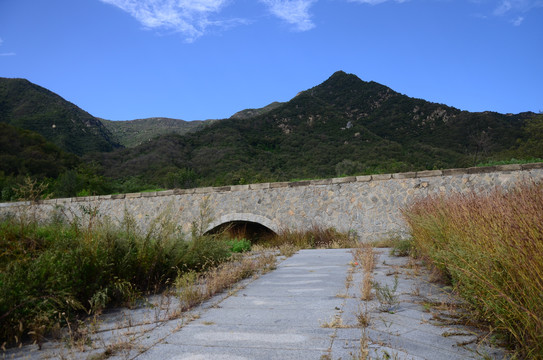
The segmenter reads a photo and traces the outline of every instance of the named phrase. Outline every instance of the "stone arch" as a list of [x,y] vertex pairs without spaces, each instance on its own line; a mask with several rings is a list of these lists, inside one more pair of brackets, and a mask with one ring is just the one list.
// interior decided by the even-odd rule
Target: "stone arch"
[[208,232],[224,224],[235,222],[249,222],[258,224],[263,226],[267,228],[276,234],[280,233],[280,227],[275,221],[271,220],[264,216],[247,213],[233,213],[229,214],[223,215],[217,219],[211,222],[205,231]]

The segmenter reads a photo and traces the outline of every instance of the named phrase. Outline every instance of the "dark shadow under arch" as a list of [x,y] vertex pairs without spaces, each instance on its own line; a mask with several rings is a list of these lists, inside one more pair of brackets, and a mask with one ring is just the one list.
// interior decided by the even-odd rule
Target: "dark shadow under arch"
[[250,221],[240,220],[235,221],[229,221],[216,226],[205,233],[211,234],[226,233],[232,238],[237,238],[239,239],[244,238],[251,241],[253,244],[261,241],[265,241],[277,235],[273,230],[259,223]]

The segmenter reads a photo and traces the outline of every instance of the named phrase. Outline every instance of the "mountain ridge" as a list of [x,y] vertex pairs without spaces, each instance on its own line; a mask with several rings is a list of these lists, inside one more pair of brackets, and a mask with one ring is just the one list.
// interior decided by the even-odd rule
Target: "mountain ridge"
[[120,147],[106,127],[96,118],[60,96],[43,87],[32,83],[26,79],[14,78],[0,78],[0,121],[22,129],[35,131],[64,150],[79,155],[95,151],[111,151]]
[[[17,91],[30,90],[29,99],[17,103],[12,97],[0,96],[0,114],[2,122],[9,120],[24,125],[44,125],[48,132],[55,134],[52,125],[60,125],[57,132],[77,143],[85,139],[71,134],[66,123],[80,124],[74,129],[103,130],[108,140],[117,146],[106,151],[81,149],[82,163],[91,166],[68,165],[62,181],[74,183],[69,194],[81,191],[103,193],[110,182],[119,191],[131,192],[151,187],[161,188],[230,185],[267,181],[286,181],[301,179],[472,166],[481,161],[506,158],[543,157],[537,145],[542,142],[539,121],[534,113],[504,114],[493,112],[470,113],[445,105],[409,97],[373,81],[365,81],[339,70],[320,84],[301,92],[285,103],[274,102],[262,108],[241,110],[227,119],[189,122],[182,120],[161,117],[123,121],[112,121],[96,118],[47,90],[25,80]],[[16,161],[11,152],[5,152],[11,161]],[[59,181],[58,189],[67,188]]]
[[[517,139],[523,136],[522,125],[533,113],[510,115],[494,113],[471,113],[441,104],[433,103],[400,94],[381,84],[363,81],[354,75],[341,72],[335,73],[321,84],[301,92],[291,100],[253,117],[224,119],[205,128],[183,136],[166,135],[133,149],[125,149],[112,154],[101,154],[99,161],[103,164],[106,176],[129,177],[137,173],[150,182],[159,183],[161,178],[179,171],[190,174],[197,185],[223,185],[264,181],[282,181],[300,178],[326,177],[353,174],[410,171],[436,168],[473,166],[475,162],[500,153],[515,146]],[[106,169],[115,169],[115,173]]]

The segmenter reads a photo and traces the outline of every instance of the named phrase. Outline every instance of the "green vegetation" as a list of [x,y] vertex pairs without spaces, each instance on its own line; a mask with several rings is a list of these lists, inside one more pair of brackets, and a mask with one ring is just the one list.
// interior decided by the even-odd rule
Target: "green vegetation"
[[[448,168],[469,167],[479,164],[519,163],[543,159],[543,115],[534,113],[502,114],[489,112],[473,113],[405,96],[375,82],[366,82],[353,75],[339,71],[321,84],[301,93],[286,103],[273,103],[261,109],[247,109],[221,121],[191,122],[162,118],[116,121],[99,120],[47,90],[22,79],[0,79],[0,123],[17,127],[7,129],[0,148],[0,188],[2,201],[17,200],[13,190],[27,176],[46,184],[44,196],[61,197],[137,192],[149,189],[186,188],[334,177]],[[37,131],[50,143],[35,139],[39,136],[19,129]],[[82,156],[77,158],[58,149]],[[130,148],[120,149],[118,141]]]
[[[2,219],[0,226],[0,337],[5,342],[4,346],[13,346],[31,338],[40,343],[46,336],[89,316],[98,314],[109,305],[134,305],[145,294],[160,292],[174,286],[175,292],[181,301],[181,311],[188,309],[238,281],[259,271],[274,268],[276,250],[285,255],[291,255],[300,248],[329,247],[351,247],[355,242],[354,234],[342,234],[332,229],[321,229],[316,226],[307,232],[287,231],[265,243],[259,243],[262,254],[249,253],[249,257],[240,257],[242,253],[250,251],[253,244],[244,237],[228,238],[228,231],[218,234],[204,234],[203,229],[211,222],[209,204],[202,202],[198,219],[194,220],[190,239],[181,233],[169,207],[155,218],[145,234],[140,230],[135,219],[127,212],[119,225],[93,208],[81,207],[81,217],[67,216],[61,206],[47,223],[38,223],[35,206],[29,205],[21,216]],[[36,198],[43,189],[35,181],[29,180],[28,184],[17,191],[29,198]]]
[[174,134],[183,135],[189,132],[193,132],[202,127],[211,124],[214,120],[198,121],[188,121],[166,118],[148,118],[146,119],[141,119],[125,121],[119,121],[101,120],[105,127],[112,133],[114,138],[122,145],[129,148],[134,147],[162,135],[169,134]]
[[521,145],[529,139],[529,120],[536,115],[532,113],[509,115],[488,112],[472,113],[401,95],[382,85],[372,82],[365,82],[353,75],[338,72],[322,84],[301,93],[291,100],[263,113],[250,118],[232,118],[218,121],[193,133],[182,136],[169,134],[132,148],[90,157],[102,165],[105,176],[123,181],[137,176],[143,183],[166,187],[165,179],[180,171],[191,174],[183,187],[233,185],[269,181],[288,181],[292,179],[323,178],[347,175],[357,175],[445,168],[469,167],[486,160],[525,159],[535,157],[526,155]]
[[510,190],[495,190],[487,194],[454,195],[446,197],[429,197],[418,201],[405,210],[405,217],[411,229],[417,253],[428,260],[452,282],[462,297],[467,300],[482,320],[489,323],[494,329],[505,332],[522,357],[533,359],[543,358],[543,273],[543,189],[543,184],[527,183]]
[[260,115],[264,114],[282,105],[284,103],[278,102],[273,102],[262,108],[252,109],[248,109],[242,110],[232,115],[230,118],[245,119],[246,119]]
[[66,100],[46,89],[23,79],[16,79],[0,78],[0,122],[9,124],[16,127],[37,132],[63,150],[78,155],[98,151],[111,151],[121,146],[112,137],[110,133],[99,120]]
[[29,334],[38,341],[47,333],[82,315],[99,313],[107,305],[132,302],[142,294],[159,291],[181,274],[193,271],[205,271],[227,260],[231,254],[229,245],[217,236],[201,236],[187,241],[179,232],[167,211],[158,216],[150,230],[144,234],[139,231],[135,221],[127,214],[121,224],[115,225],[92,209],[83,209],[86,217],[63,223],[61,213],[48,224],[38,225],[30,211],[23,217],[3,220],[0,224],[0,297],[0,338],[13,346]]
[[518,159],[512,158],[508,160],[487,161],[487,162],[477,164],[476,166],[481,167],[495,166],[500,165],[519,164],[523,164],[536,163],[543,162],[543,158],[536,158]]
[[227,242],[228,245],[231,252],[236,253],[241,253],[249,251],[251,248],[251,241],[248,240],[244,238],[241,239],[235,238],[228,241]]

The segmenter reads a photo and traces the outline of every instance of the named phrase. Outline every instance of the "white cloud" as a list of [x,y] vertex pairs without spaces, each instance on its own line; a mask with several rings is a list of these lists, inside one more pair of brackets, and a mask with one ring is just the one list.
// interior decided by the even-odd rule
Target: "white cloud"
[[512,18],[508,21],[515,26],[520,26],[523,22],[526,17],[520,14],[527,14],[530,10],[537,8],[543,7],[543,0],[500,0],[498,5],[494,8],[493,15],[498,16],[504,16]]
[[294,25],[297,30],[302,31],[306,31],[315,27],[315,26],[311,19],[311,15],[309,13],[309,7],[317,0],[259,0],[268,6],[271,13],[281,19],[292,25]]
[[[0,56],[14,56],[17,54],[13,52],[9,52],[7,53],[0,53]],[[4,41],[1,37],[0,39],[0,45],[1,47]]]
[[524,20],[524,17],[520,16],[517,16],[516,18],[511,21],[511,23],[515,26],[520,26]]
[[511,12],[518,12],[525,13],[535,8],[543,7],[543,0],[500,0],[498,6],[494,9],[494,14],[499,16],[504,15]]
[[238,19],[223,20],[209,20],[212,15],[220,12],[227,4],[230,0],[99,0],[105,3],[113,5],[128,13],[136,19],[147,28],[151,29],[173,31],[181,33],[184,35],[187,41],[191,42],[204,34],[209,27],[231,26],[234,22],[244,22]]

